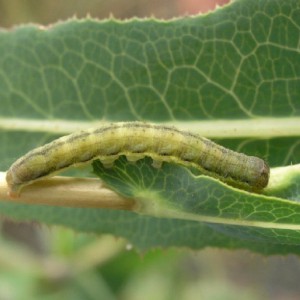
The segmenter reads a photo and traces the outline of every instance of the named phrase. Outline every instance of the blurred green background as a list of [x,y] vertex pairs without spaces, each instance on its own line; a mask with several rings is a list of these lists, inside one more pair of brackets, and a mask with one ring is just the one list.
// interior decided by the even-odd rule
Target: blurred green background
[[[184,249],[156,249],[146,253],[138,253],[124,240],[109,236],[98,236],[76,233],[65,228],[49,227],[33,223],[17,223],[3,217],[1,223],[0,270],[0,300],[21,299],[106,299],[142,300],[177,299],[248,300],[257,299],[292,300],[300,299],[300,287],[298,283],[300,275],[300,262],[298,257],[292,255],[283,257],[276,256],[266,257],[245,251],[231,251],[215,249],[205,249],[197,252]],[[122,19],[133,17],[150,17],[167,18],[207,11],[214,8],[217,1],[220,6],[229,1],[173,0],[126,0],[71,0],[60,1],[48,0],[0,0],[0,26],[6,28],[26,23],[37,23],[45,25],[76,16],[80,18],[88,15],[101,19],[111,16]]]
[[2,0],[0,3],[0,25],[3,27],[10,27],[17,24],[32,22],[46,25],[60,20],[64,20],[76,16],[79,18],[85,17],[89,15],[93,17],[101,19],[106,18],[112,15],[117,18],[124,19],[134,17],[149,17],[154,16],[158,18],[170,18],[182,15],[193,14],[200,12],[206,12],[215,8],[216,5],[222,5],[230,1],[228,0],[162,0],[129,0],[125,1],[119,0],[66,0],[62,1],[40,0]]

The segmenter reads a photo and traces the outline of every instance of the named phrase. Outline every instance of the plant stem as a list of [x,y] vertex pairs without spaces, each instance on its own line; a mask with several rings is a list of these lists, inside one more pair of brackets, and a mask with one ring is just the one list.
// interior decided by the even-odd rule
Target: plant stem
[[0,172],[0,200],[7,201],[30,204],[43,204],[53,206],[97,208],[103,208],[123,210],[134,210],[135,200],[123,198],[113,191],[103,186],[103,184],[100,179],[92,178],[80,178],[56,176],[51,178],[47,178],[26,186],[21,190],[20,195],[14,196],[9,195],[9,190],[5,178],[6,172]]

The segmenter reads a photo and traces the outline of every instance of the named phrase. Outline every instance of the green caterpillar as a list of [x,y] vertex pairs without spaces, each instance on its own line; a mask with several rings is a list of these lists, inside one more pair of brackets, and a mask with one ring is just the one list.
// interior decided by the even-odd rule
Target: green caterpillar
[[139,122],[121,122],[119,123],[112,123],[74,133],[57,139],[45,145],[32,150],[14,162],[7,172],[6,178],[10,193],[18,193],[22,187],[42,178],[77,164],[87,163],[99,158],[103,164],[109,165],[121,155],[126,155],[129,161],[134,161],[149,155],[153,160],[157,167],[163,162],[172,162],[189,167],[195,167],[205,174],[212,176],[232,185],[244,187],[249,190],[260,190],[267,186],[269,178],[269,168],[266,162],[258,157],[250,156],[232,151],[196,134],[179,130],[173,127]]

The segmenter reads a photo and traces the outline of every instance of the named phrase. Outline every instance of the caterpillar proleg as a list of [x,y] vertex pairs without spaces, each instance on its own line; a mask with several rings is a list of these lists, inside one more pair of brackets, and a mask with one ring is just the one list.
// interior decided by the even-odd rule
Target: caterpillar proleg
[[152,158],[158,168],[161,162],[171,162],[190,167],[195,167],[205,174],[215,177],[226,183],[245,187],[247,189],[260,190],[267,186],[269,178],[269,168],[266,162],[258,157],[250,156],[227,149],[213,142],[194,133],[179,130],[174,127],[140,122],[120,122],[106,124],[98,127],[80,131],[57,139],[45,145],[32,150],[12,164],[5,177],[11,193],[18,193],[22,187],[42,178],[77,164],[87,163],[99,158],[104,165],[111,165],[121,155],[125,155],[130,162],[148,156]]

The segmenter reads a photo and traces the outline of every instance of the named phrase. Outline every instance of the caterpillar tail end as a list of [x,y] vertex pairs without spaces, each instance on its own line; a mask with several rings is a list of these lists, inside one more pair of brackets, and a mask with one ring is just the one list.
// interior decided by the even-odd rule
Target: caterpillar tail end
[[11,171],[9,169],[6,173],[6,180],[8,188],[8,196],[11,198],[18,198],[20,195],[21,185],[17,184],[14,183],[14,177]]

